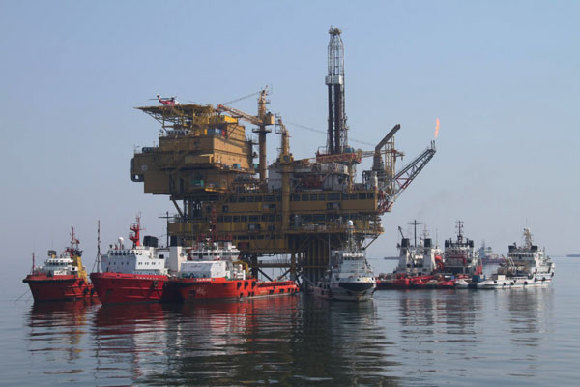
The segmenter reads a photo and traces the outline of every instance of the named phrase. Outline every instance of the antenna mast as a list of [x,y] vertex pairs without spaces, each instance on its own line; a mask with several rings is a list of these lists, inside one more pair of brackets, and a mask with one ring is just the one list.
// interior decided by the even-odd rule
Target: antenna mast
[[414,247],[417,247],[417,225],[419,225],[423,223],[416,221],[418,220],[414,220],[414,221],[408,224],[413,225],[414,225]]
[[101,236],[100,219],[98,222],[98,230],[97,249],[97,263],[96,261],[97,268],[97,272],[101,273],[101,256],[102,258],[101,249]]

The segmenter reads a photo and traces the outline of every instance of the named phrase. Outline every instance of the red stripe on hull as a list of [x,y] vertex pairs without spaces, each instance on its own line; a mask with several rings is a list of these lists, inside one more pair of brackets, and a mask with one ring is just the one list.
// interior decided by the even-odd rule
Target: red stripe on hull
[[84,281],[73,275],[59,276],[54,276],[50,277],[43,274],[30,274],[22,282],[28,284],[32,293],[35,302],[55,301],[98,300],[96,292],[92,284]]
[[208,300],[224,299],[245,298],[286,295],[290,295],[299,291],[298,287],[293,281],[277,282],[258,282],[254,279],[244,280],[228,280],[224,278],[212,278],[210,279],[176,279],[169,282],[169,288],[174,288],[179,295],[181,301]]
[[127,303],[162,302],[180,302],[198,300],[208,300],[229,299],[289,295],[299,292],[298,286],[293,281],[275,282],[259,282],[254,279],[242,280],[228,280],[224,278],[194,279],[170,279],[166,276],[160,275],[143,275],[112,273],[92,273],[91,278],[102,304]]
[[113,273],[91,273],[90,277],[103,304],[125,303],[138,303],[168,301],[168,291],[166,293],[164,284],[168,281],[168,277],[163,275],[144,275]]

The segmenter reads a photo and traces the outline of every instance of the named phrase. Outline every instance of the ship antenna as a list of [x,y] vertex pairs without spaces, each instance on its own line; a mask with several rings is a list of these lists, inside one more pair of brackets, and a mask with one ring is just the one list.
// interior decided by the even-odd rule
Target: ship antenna
[[97,248],[97,260],[96,264],[97,266],[97,272],[99,272],[100,274],[101,266],[101,256],[102,258],[101,251],[101,236],[100,219],[98,222],[98,229]]
[[71,226],[71,249],[76,251],[77,249],[78,251],[78,246],[79,242],[78,239],[76,239],[74,231],[74,226]]
[[422,224],[416,220],[412,221],[414,222],[409,223],[410,225],[414,225],[414,246],[416,249],[417,245],[417,225],[418,225]]
[[33,251],[32,256],[32,273],[34,273],[35,269],[35,254]]
[[463,222],[459,220],[458,219],[456,226],[456,227],[458,231],[458,240],[461,244],[463,237],[462,230],[463,226]]

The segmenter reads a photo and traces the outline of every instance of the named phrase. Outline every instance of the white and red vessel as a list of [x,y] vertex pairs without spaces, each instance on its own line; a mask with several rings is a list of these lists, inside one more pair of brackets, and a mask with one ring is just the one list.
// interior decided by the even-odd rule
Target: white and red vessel
[[480,281],[476,276],[471,283],[462,283],[460,287],[465,287],[481,289],[501,289],[545,286],[550,284],[555,273],[555,265],[545,251],[538,249],[538,245],[534,245],[531,232],[529,228],[524,228],[524,244],[518,247],[515,243],[508,246],[508,250],[506,262],[500,265],[495,273],[492,274],[490,278]]
[[381,274],[377,279],[377,289],[400,289],[430,287],[440,287],[445,288],[453,286],[450,277],[443,274],[444,270],[443,252],[433,241],[429,236],[426,229],[423,234],[417,241],[417,227],[420,223],[415,221],[410,224],[415,226],[414,243],[411,243],[411,239],[404,236],[400,225],[398,228],[401,235],[401,241],[398,246],[400,254],[398,264],[393,273],[387,274]]
[[48,256],[44,263],[44,266],[36,267],[33,261],[32,273],[27,275],[23,282],[28,284],[32,293],[35,302],[50,301],[62,301],[93,300],[97,301],[97,295],[93,286],[87,279],[87,274],[81,258],[82,252],[78,247],[79,243],[75,236],[73,227],[71,234],[71,245],[64,252],[57,256],[56,250],[48,250]]
[[371,267],[366,259],[366,254],[354,237],[354,224],[350,219],[347,223],[347,238],[346,243],[343,249],[332,251],[329,261],[329,267],[325,275],[315,283],[311,283],[309,286],[315,296],[331,300],[360,302],[371,300],[376,289],[376,281]]
[[214,242],[207,240],[190,249],[179,246],[159,248],[157,238],[145,236],[143,244],[140,243],[140,222],[138,217],[137,222],[130,227],[132,248],[125,248],[123,238],[119,238],[119,243],[111,246],[110,250],[101,258],[100,272],[90,274],[102,304],[152,302],[183,302],[203,299],[208,300],[295,294],[299,289],[294,281],[279,281],[263,282],[247,276],[246,264],[238,260],[241,252],[229,242]]
[[123,238],[119,238],[118,244],[111,245],[109,250],[100,259],[100,271],[91,273],[90,277],[103,304],[120,303],[153,302],[162,301],[165,296],[164,285],[168,279],[168,271],[166,267],[166,258],[169,252],[167,249],[157,249],[157,238],[148,236],[144,238],[144,243],[140,244],[140,233],[141,229],[140,218],[136,217],[138,221],[130,226],[131,233],[129,238],[132,243],[130,248],[125,247]]
[[245,262],[239,261],[240,251],[229,242],[216,242],[207,240],[198,243],[196,247],[189,250],[186,260],[179,262],[179,273],[175,278],[171,278],[168,284],[168,291],[177,296],[179,300],[185,302],[203,300],[227,299],[292,295],[300,290],[294,281],[274,281],[264,282],[248,276]]
[[463,221],[458,221],[456,226],[458,231],[456,240],[454,242],[451,238],[445,241],[444,268],[445,273],[461,277],[470,277],[474,275],[481,275],[482,271],[482,264],[478,253],[474,248],[474,241],[464,237],[463,232]]

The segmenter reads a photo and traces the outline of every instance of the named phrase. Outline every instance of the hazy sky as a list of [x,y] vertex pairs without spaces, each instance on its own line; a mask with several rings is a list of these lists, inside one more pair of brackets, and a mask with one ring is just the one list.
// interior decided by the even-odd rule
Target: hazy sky
[[[578,252],[580,182],[578,163],[580,107],[580,1],[388,1],[366,2],[342,1],[114,1],[0,1],[0,121],[3,138],[1,220],[2,261],[10,263],[3,285],[21,279],[29,268],[32,251],[40,262],[49,248],[60,250],[68,243],[70,225],[75,225],[90,270],[96,253],[96,224],[101,219],[103,247],[128,231],[128,225],[140,211],[148,234],[164,235],[164,222],[157,217],[174,209],[168,198],[142,194],[143,186],[129,180],[129,163],[135,146],[152,145],[158,138],[158,125],[153,119],[132,107],[153,103],[154,95],[177,96],[181,102],[220,103],[246,95],[272,84],[271,111],[281,114],[291,132],[291,148],[296,158],[309,157],[326,142],[325,135],[307,131],[291,123],[326,130],[327,94],[325,83],[329,26],[340,26],[345,49],[346,99],[350,138],[374,144],[397,122],[403,127],[396,137],[397,148],[405,152],[407,162],[421,152],[433,137],[436,117],[441,123],[436,156],[383,219],[386,231],[369,249],[371,258],[396,254],[397,227],[416,219],[425,223],[440,242],[454,235],[454,224],[459,218],[465,222],[465,233],[478,244],[483,240],[502,253],[509,242],[520,241],[523,226],[531,226],[537,241],[552,254]],[[280,138],[270,134],[268,161],[274,161]],[[255,112],[254,98],[235,105],[243,110]]]

